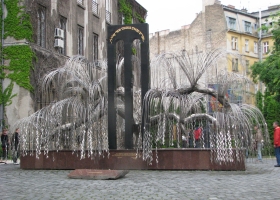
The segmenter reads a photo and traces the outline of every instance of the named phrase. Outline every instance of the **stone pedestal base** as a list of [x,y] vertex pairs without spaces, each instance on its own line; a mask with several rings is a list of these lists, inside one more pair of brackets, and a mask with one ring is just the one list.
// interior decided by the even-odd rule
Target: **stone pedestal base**
[[[106,155],[103,157],[96,158],[95,160],[91,160],[91,158],[80,159],[80,152],[72,153],[72,151],[63,150],[59,151],[49,151],[48,158],[42,153],[37,160],[34,151],[32,155],[21,157],[20,167],[23,169],[87,169],[114,170],[188,170],[245,170],[245,165],[244,158],[245,160],[244,152],[240,151],[239,154],[239,160],[234,156],[232,162],[224,163],[218,163],[211,160],[211,149],[172,149],[168,149],[158,149],[157,154],[153,149],[153,160],[151,165],[142,159],[142,157],[136,159],[136,150],[110,150],[110,156]],[[233,155],[235,155],[235,150],[233,150]],[[155,161],[158,160],[158,163]]]

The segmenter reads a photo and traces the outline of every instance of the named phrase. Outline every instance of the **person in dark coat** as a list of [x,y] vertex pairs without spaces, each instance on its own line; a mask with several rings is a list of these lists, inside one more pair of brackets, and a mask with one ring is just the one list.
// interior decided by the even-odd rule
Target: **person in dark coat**
[[12,138],[13,154],[13,163],[16,164],[17,164],[17,160],[19,156],[19,129],[18,127],[15,131],[15,133],[14,133]]
[[3,160],[7,160],[7,154],[10,142],[9,139],[8,135],[8,131],[7,129],[3,129],[3,131],[1,135],[2,153]]

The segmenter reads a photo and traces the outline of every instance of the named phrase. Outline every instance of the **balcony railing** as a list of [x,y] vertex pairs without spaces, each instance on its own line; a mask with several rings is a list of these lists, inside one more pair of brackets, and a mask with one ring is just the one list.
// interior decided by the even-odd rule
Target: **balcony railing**
[[98,3],[94,0],[92,0],[92,10],[93,14],[98,15]]
[[111,11],[110,13],[107,9],[106,12],[106,21],[109,23],[111,23]]
[[77,3],[81,5],[83,5],[83,0],[77,0]]

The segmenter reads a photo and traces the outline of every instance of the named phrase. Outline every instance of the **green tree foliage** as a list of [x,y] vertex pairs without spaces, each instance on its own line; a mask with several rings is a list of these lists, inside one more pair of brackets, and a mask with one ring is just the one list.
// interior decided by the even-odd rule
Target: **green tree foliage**
[[272,16],[274,20],[272,27],[272,33],[274,42],[274,46],[272,48],[271,54],[264,60],[256,63],[251,67],[252,73],[251,75],[255,82],[256,81],[260,80],[261,81],[265,84],[268,90],[267,90],[270,94],[278,96],[280,95],[280,42],[280,12],[278,12],[278,13]]
[[14,84],[12,81],[4,90],[1,96],[0,100],[0,104],[3,104],[5,106],[11,105],[12,101],[12,98],[16,96],[16,94],[12,94],[12,92]]
[[4,3],[8,12],[7,11],[7,16],[4,20],[5,26],[5,31],[4,35],[5,39],[7,36],[14,37],[16,39],[24,39],[24,38],[31,42],[32,38],[32,26],[30,20],[30,15],[24,12],[24,7],[20,6],[21,1],[19,0],[4,0]]
[[267,124],[268,129],[270,136],[271,141],[273,142],[273,134],[274,130],[272,125],[274,121],[280,121],[280,12],[279,12],[272,16],[274,21],[272,27],[262,27],[261,29],[268,30],[272,28],[272,33],[274,42],[274,46],[273,46],[269,56],[265,60],[255,63],[251,68],[252,71],[251,76],[255,82],[262,81],[266,86],[266,91],[263,99],[261,92],[258,92],[256,96],[257,100],[257,107],[262,111]]
[[263,112],[263,96],[261,92],[259,90],[256,94],[256,105],[259,109],[259,110]]
[[124,24],[132,24],[132,6],[125,0],[120,0],[119,2],[120,6],[120,10],[119,10],[122,14],[123,12],[124,20]]
[[119,12],[121,12],[123,14],[124,20],[124,24],[132,24],[132,22],[133,16],[138,19],[139,22],[141,23],[145,23],[145,19],[140,16],[141,15],[137,13],[133,13],[132,5],[126,0],[119,0],[119,7],[120,5]]
[[29,46],[25,45],[16,45],[14,46],[9,46],[5,48],[4,49],[3,54],[4,52],[4,59],[9,60],[10,60],[10,62],[9,66],[3,66],[4,70],[5,69],[11,70],[9,74],[6,74],[6,78],[8,78],[15,82],[20,86],[30,91],[33,91],[33,88],[30,82],[30,70],[33,69],[32,61],[35,57],[33,52],[31,48]]
[[279,103],[276,99],[274,95],[270,95],[269,91],[268,93],[267,91],[264,96],[264,102],[263,113],[264,117],[266,120],[269,133],[271,141],[273,141],[273,134],[274,130],[272,125],[274,121],[279,121],[280,119],[280,105]]

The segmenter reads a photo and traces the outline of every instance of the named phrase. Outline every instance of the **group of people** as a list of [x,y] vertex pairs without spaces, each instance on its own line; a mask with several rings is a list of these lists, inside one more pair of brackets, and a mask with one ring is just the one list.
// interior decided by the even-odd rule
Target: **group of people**
[[17,128],[12,136],[11,141],[8,135],[8,131],[7,129],[3,129],[3,131],[1,135],[1,140],[2,154],[2,158],[4,162],[5,163],[6,163],[8,156],[9,149],[11,145],[11,148],[13,153],[12,157],[14,165],[15,164],[17,164],[17,162],[19,155],[19,128]]
[[[193,131],[189,133],[188,139],[184,134],[182,137],[182,141],[183,145],[182,143],[183,148],[186,148],[187,146],[192,147],[192,145],[196,148],[200,148],[201,146],[201,142],[202,132],[203,134],[202,128],[197,125]],[[194,142],[193,140],[194,137]]]
[[[256,147],[257,153],[257,160],[258,162],[262,162],[262,149],[264,140],[262,132],[259,126],[257,125],[255,125],[254,130],[255,130],[255,134],[254,141]],[[280,129],[279,124],[276,120],[273,124],[274,132],[274,145],[276,158],[277,164],[275,167],[280,167]],[[202,128],[198,126],[196,126],[195,130],[192,131],[192,133],[190,133],[194,139],[194,146],[196,148],[200,148],[201,146],[201,140],[202,132]],[[187,143],[192,143],[193,141],[188,141],[188,140],[190,137],[190,135],[188,139],[185,135],[182,136],[183,148],[185,148],[188,146]]]

